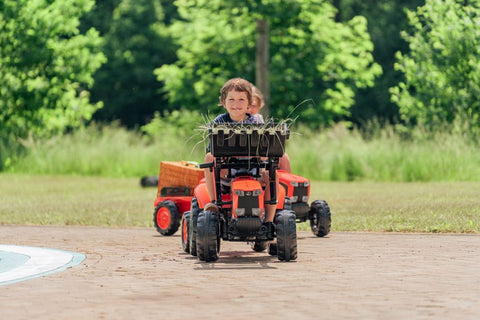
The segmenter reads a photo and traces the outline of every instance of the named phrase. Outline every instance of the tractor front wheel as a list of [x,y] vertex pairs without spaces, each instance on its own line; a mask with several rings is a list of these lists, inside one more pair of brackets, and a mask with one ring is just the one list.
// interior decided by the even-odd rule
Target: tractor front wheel
[[297,259],[297,247],[296,224],[296,217],[294,211],[288,210],[284,210],[277,212],[275,218],[277,241],[277,255],[279,260],[288,261]]
[[199,214],[197,224],[197,237],[196,241],[197,247],[197,254],[200,261],[210,262],[217,261],[220,249],[220,243],[219,220],[218,213],[213,211],[201,211]]
[[197,199],[194,197],[191,202],[190,221],[189,235],[190,247],[190,254],[193,256],[197,256],[197,224],[199,212],[202,210],[199,207]]
[[326,201],[322,200],[316,200],[311,204],[310,213],[310,221],[311,229],[314,235],[318,237],[323,237],[327,235],[330,231],[331,227],[331,214],[330,209]]
[[165,236],[169,236],[174,234],[178,229],[180,224],[180,220],[179,211],[177,207],[173,201],[167,200],[169,201],[163,201],[158,204],[154,211],[153,217],[153,221],[156,229],[159,233]]
[[190,253],[190,243],[189,239],[190,231],[189,233],[190,221],[190,212],[185,212],[182,217],[181,224],[181,238],[183,251],[187,253]]

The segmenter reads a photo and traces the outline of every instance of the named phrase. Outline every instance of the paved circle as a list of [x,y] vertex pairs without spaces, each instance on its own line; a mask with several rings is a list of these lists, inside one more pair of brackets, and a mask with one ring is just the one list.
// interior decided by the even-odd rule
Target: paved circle
[[5,285],[38,277],[65,270],[82,262],[85,258],[84,254],[47,248],[10,245],[0,245],[0,285]]

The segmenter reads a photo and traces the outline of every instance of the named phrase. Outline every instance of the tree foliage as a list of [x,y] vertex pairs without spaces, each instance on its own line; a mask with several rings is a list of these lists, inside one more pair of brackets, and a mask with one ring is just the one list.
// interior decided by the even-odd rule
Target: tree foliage
[[361,90],[356,94],[355,103],[351,108],[352,114],[351,118],[353,122],[361,123],[376,118],[392,121],[398,121],[399,117],[398,106],[391,101],[391,97],[389,92],[389,88],[397,84],[401,79],[401,72],[394,70],[395,53],[399,51],[404,53],[408,51],[408,45],[406,41],[402,39],[400,33],[408,27],[408,19],[405,9],[413,9],[424,4],[425,0],[380,1],[376,0],[331,0],[338,10],[336,20],[340,22],[347,21],[358,15],[364,16],[368,22],[368,31],[374,46],[373,55],[376,62],[382,66],[383,72],[375,81],[375,85]]
[[348,115],[358,89],[373,85],[375,77],[381,73],[381,67],[374,62],[372,54],[373,46],[367,31],[366,19],[358,16],[345,23],[335,23],[335,8],[326,1],[291,0],[286,2],[279,0],[243,1],[242,6],[219,0],[176,0],[180,19],[171,26],[170,31],[179,47],[177,53],[178,59],[175,63],[163,66],[156,70],[157,78],[164,82],[171,106],[175,108],[183,107],[216,113],[220,110],[212,108],[218,101],[218,91],[224,82],[232,77],[240,76],[253,81],[255,72],[256,20],[263,19],[268,22],[270,31],[270,109],[273,116],[282,118],[299,116],[299,120],[315,125],[327,124]]
[[439,1],[427,0],[424,6],[408,13],[411,28],[410,32],[404,32],[403,36],[409,44],[410,52],[406,54],[398,53],[396,68],[404,74],[405,79],[391,90],[393,101],[398,104],[402,117],[406,120],[412,120],[429,126],[433,126],[445,123],[461,123],[478,132],[480,128],[480,69],[480,1],[476,0],[470,1],[451,0]]
[[[154,111],[165,108],[166,102],[162,95],[162,85],[156,79],[153,72],[156,67],[165,63],[172,63],[175,58],[175,50],[165,30],[163,5],[157,0],[110,0],[109,5],[104,4],[98,7],[99,12],[91,15],[90,21],[103,26],[105,42],[103,49],[108,58],[108,62],[95,74],[95,85],[92,91],[93,98],[104,102],[105,106],[94,115],[96,119],[109,121],[120,120],[122,124],[131,127],[145,123],[149,117],[153,117]],[[104,13],[112,22],[107,26],[102,24],[99,13]],[[116,1],[118,5],[114,7]]]
[[94,0],[0,0],[0,124],[2,136],[11,135],[18,137],[25,137],[30,134],[41,136],[47,136],[53,133],[61,132],[67,128],[81,126],[100,107],[101,103],[91,104],[89,98],[90,94],[88,90],[93,84],[93,74],[106,59],[98,49],[101,44],[101,38],[96,30],[90,28],[85,34],[79,33],[79,18],[93,6]]

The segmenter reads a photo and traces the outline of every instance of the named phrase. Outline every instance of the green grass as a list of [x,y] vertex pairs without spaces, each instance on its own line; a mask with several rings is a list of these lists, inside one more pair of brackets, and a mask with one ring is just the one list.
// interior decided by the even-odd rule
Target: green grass
[[31,142],[27,144],[28,152],[26,156],[19,159],[5,171],[15,173],[85,175],[112,177],[139,177],[145,175],[153,175],[158,174],[160,161],[165,160],[173,161],[180,160],[190,160],[199,161],[205,153],[205,147],[203,143],[196,143],[201,139],[195,135],[195,138],[161,136],[155,140],[149,139],[137,132],[113,126],[99,127],[94,126],[84,130],[68,135],[53,138],[47,141]]
[[[329,203],[332,213],[332,231],[437,232],[480,233],[480,182],[391,183],[355,182],[313,182],[311,188],[311,200],[324,199]],[[121,226],[139,226],[152,227],[153,202],[156,195],[156,188],[140,188],[139,178],[120,178],[38,175],[8,174],[0,174],[0,224],[43,225],[91,225],[116,227]],[[309,228],[305,222],[297,227],[305,230]]]
[[[305,129],[292,129],[291,137],[287,144],[287,152],[291,159],[293,172],[317,181],[364,181],[397,182],[460,181],[480,181],[480,149],[477,141],[443,130],[433,134],[425,132],[418,128],[407,133],[390,126],[368,128],[362,133],[357,130],[347,130],[341,124],[327,130],[311,132]],[[26,154],[16,158],[1,156],[4,160],[4,172],[34,174],[67,174],[112,177],[137,177],[157,174],[160,160],[185,160],[202,162],[205,150],[205,142],[199,132],[192,132],[166,131],[150,139],[136,132],[113,126],[98,127],[93,126],[84,130],[45,141],[26,142],[27,150]]]
[[405,135],[393,127],[373,128],[367,133],[354,130],[348,130],[341,126],[337,126],[326,131],[320,132],[310,132],[297,135],[293,134],[289,142],[287,150],[292,160],[292,170],[313,180],[324,181],[375,181],[392,182],[465,181],[480,181],[480,149],[474,141],[461,135],[444,131],[430,134],[417,128]]
[[445,232],[476,233],[480,232],[480,182],[446,182],[412,183],[334,182],[313,182],[311,199],[325,199],[330,205],[333,217],[332,230],[353,231],[381,231],[404,232]]
[[153,212],[153,202],[156,195],[154,188],[142,189],[139,184],[139,179],[129,178],[113,178],[91,177],[23,175],[0,174],[0,224],[40,225],[87,225],[110,226],[150,226]]

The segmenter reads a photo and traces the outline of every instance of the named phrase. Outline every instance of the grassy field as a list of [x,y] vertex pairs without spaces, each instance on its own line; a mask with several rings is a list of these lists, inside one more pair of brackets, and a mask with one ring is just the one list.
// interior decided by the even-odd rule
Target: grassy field
[[[386,183],[358,182],[313,182],[311,199],[324,199],[329,203],[332,213],[332,229],[337,231],[432,232],[480,233],[480,182]],[[116,227],[125,226],[141,226],[152,227],[153,202],[156,194],[156,188],[141,188],[137,178],[116,178],[45,175],[0,174],[0,224],[45,225],[92,225]],[[298,227],[305,230],[309,228],[305,223]]]
[[[474,181],[480,181],[480,149],[476,141],[446,130],[428,134],[419,128],[406,135],[393,127],[375,128],[363,134],[356,130],[347,130],[344,126],[338,125],[327,130],[311,132],[305,129],[293,130],[286,150],[291,160],[293,172],[317,181],[358,181],[405,182]],[[160,161],[192,160],[202,163],[205,153],[206,142],[199,132],[179,134],[166,133],[150,139],[135,131],[128,131],[122,128],[113,126],[97,127],[93,126],[84,130],[43,141],[24,141],[26,152],[19,157],[7,157],[3,154],[15,154],[14,150],[7,150],[0,155],[0,162],[4,156],[4,172],[25,174],[72,175],[115,177],[137,177],[157,174]]]

